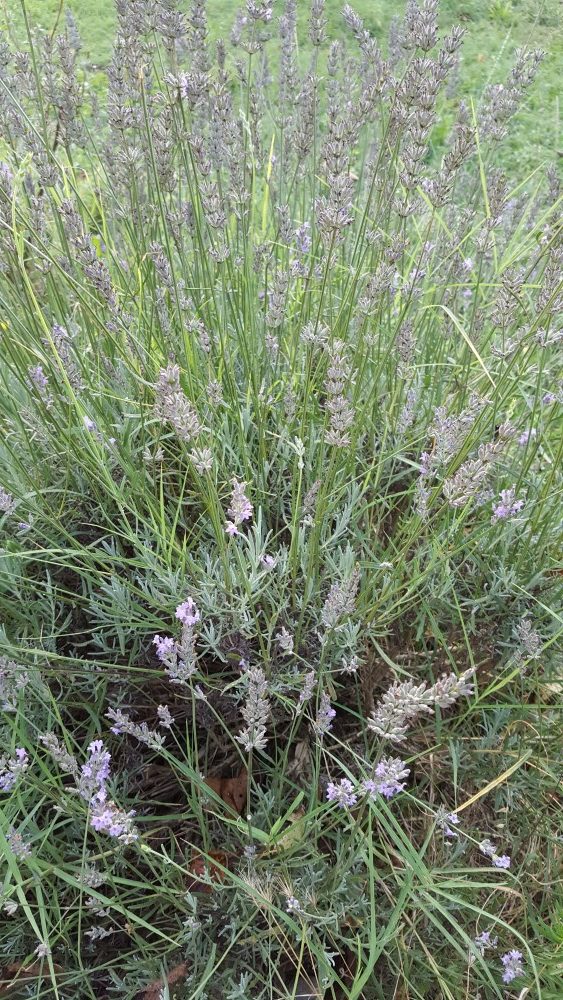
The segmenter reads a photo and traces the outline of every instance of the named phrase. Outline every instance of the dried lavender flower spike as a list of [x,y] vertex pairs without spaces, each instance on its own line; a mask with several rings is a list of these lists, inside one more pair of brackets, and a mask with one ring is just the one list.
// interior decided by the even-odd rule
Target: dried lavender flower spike
[[267,725],[271,712],[268,696],[268,683],[262,669],[249,667],[246,672],[248,687],[247,698],[242,710],[242,714],[247,726],[235,737],[242,745],[247,753],[254,749],[263,750],[267,744]]

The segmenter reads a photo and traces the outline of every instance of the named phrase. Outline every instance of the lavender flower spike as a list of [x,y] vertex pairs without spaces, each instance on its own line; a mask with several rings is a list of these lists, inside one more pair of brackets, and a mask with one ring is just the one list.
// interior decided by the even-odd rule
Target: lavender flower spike
[[522,953],[516,950],[512,950],[501,957],[501,961],[504,967],[503,977],[502,975],[503,982],[508,983],[512,982],[516,978],[522,976],[524,972],[522,961]]
[[506,490],[501,491],[499,501],[493,507],[493,511],[490,523],[494,523],[500,520],[512,519],[524,506],[524,500],[515,498],[515,487],[513,486]]
[[14,788],[22,774],[26,771],[29,765],[27,752],[22,748],[16,748],[14,757],[9,759],[5,756],[0,757],[0,792],[9,792]]
[[330,731],[332,727],[332,721],[336,715],[336,711],[332,707],[328,694],[322,693],[321,695],[316,717],[314,724],[314,728],[317,735],[321,737]]
[[138,839],[138,834],[134,827],[133,822],[134,811],[126,813],[122,810],[112,801],[107,801],[105,788],[91,805],[90,821],[94,830],[105,833],[120,840],[124,843],[128,844]]
[[498,868],[505,869],[510,868],[511,862],[511,858],[507,855],[503,855],[499,856],[495,854],[492,858],[493,865]]
[[481,955],[484,955],[486,950],[490,948],[492,949],[496,948],[498,941],[498,937],[492,937],[490,931],[483,931],[481,934],[474,938],[474,943]]
[[373,777],[363,782],[363,789],[372,798],[379,794],[389,799],[403,790],[406,783],[403,779],[408,777],[410,770],[400,758],[383,757],[374,770]]
[[474,689],[470,679],[474,671],[470,668],[458,677],[456,674],[444,675],[431,687],[427,687],[426,681],[416,686],[411,680],[400,683],[395,682],[384,694],[368,722],[368,727],[378,735],[394,742],[402,742],[406,737],[408,723],[423,714],[431,714],[433,707],[448,708],[460,697],[471,694]]
[[232,536],[240,534],[238,528],[243,522],[251,519],[253,514],[253,506],[245,493],[246,483],[238,480],[234,476],[232,482],[233,490],[232,490],[230,506],[227,513],[230,519],[226,522],[225,529],[226,533]]
[[338,784],[331,782],[327,785],[327,801],[337,803],[340,808],[349,808],[356,804],[357,800],[357,796],[354,791],[354,787],[350,779],[342,778]]
[[268,684],[264,672],[259,668],[249,668],[246,673],[248,680],[248,689],[247,700],[241,712],[247,725],[236,738],[243,746],[248,753],[253,749],[263,750],[267,746],[266,727],[270,714],[270,705],[267,697],[268,691]]
[[175,617],[180,620],[183,624],[192,626],[199,622],[201,618],[201,615],[192,598],[188,597],[186,601],[181,604],[176,608]]

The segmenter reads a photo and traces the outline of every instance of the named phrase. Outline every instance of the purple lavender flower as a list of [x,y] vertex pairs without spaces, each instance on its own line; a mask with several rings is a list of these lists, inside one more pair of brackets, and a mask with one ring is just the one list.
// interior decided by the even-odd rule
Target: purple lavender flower
[[156,647],[156,655],[161,661],[165,661],[175,650],[175,640],[171,637],[163,637],[159,635],[155,635],[153,639],[153,643]]
[[182,632],[178,642],[172,638],[156,635],[153,639],[158,657],[164,665],[171,683],[186,684],[197,669],[196,641],[197,637],[193,626],[200,621],[201,615],[192,599],[188,598],[185,602],[179,605],[176,610],[176,616],[182,623]]
[[524,507],[524,501],[520,499],[515,499],[515,487],[513,486],[506,490],[501,491],[499,501],[493,507],[493,513],[491,519],[491,523],[495,523],[496,521],[508,519],[513,517]]
[[[106,784],[110,777],[110,764],[111,756],[105,748],[102,740],[92,741],[88,747],[88,758],[79,771],[76,760],[62,748],[53,733],[48,733],[40,738],[54,758],[64,771],[73,775],[76,783],[76,791],[88,804],[90,812],[90,825],[97,831],[106,833],[128,843],[136,839],[138,835],[132,823],[134,812],[126,813],[113,802],[108,800],[108,793]],[[112,713],[125,722],[128,718],[120,713]],[[117,725],[116,730],[124,728]]]
[[508,983],[512,982],[516,978],[522,976],[524,972],[522,961],[522,953],[516,950],[511,950],[501,957],[501,961],[504,967],[503,977],[502,975],[503,982]]
[[363,782],[363,789],[370,797],[374,798],[379,794],[389,799],[404,790],[406,782],[400,779],[408,777],[410,770],[403,761],[398,758],[383,757],[374,769],[373,777]]
[[492,937],[490,931],[483,931],[482,933],[474,938],[474,944],[482,956],[487,949],[492,949],[496,948],[498,941],[498,937]]
[[28,370],[28,375],[30,387],[35,388],[47,407],[51,406],[53,402],[52,397],[48,391],[48,387],[49,381],[41,365],[31,366]]
[[498,868],[505,869],[510,868],[511,862],[511,858],[507,855],[503,855],[499,856],[495,854],[492,858],[493,865]]
[[191,627],[201,620],[201,615],[192,598],[188,597],[186,601],[181,604],[176,608],[175,617],[181,621],[182,623]]
[[15,753],[15,757],[9,759],[5,756],[0,757],[0,792],[9,792],[14,788],[22,774],[26,771],[29,765],[28,756],[27,752],[22,748],[16,748]]
[[498,855],[494,844],[487,838],[479,844],[479,848],[482,854],[491,859],[493,865],[498,868],[505,869],[510,868],[511,862],[511,858],[507,855]]
[[78,784],[79,795],[87,800],[91,800],[95,795],[99,795],[105,788],[105,784],[110,775],[110,766],[111,755],[105,750],[103,741],[97,740],[90,743],[88,747],[89,758],[82,767]]
[[350,779],[342,778],[338,784],[331,782],[327,785],[327,801],[337,803],[340,808],[349,808],[356,804],[357,800],[357,796],[354,791],[354,787]]
[[15,502],[13,496],[1,487],[0,488],[0,513],[4,513],[11,514],[15,507]]
[[336,711],[332,708],[329,696],[325,693],[321,694],[316,718],[314,724],[314,728],[318,736],[322,736],[331,730],[332,726],[332,720],[336,715]]
[[302,254],[307,254],[310,252],[312,245],[311,230],[311,226],[309,222],[305,222],[295,230],[295,242],[297,251]]
[[519,446],[526,446],[530,440],[536,438],[537,432],[535,428],[532,428],[525,431],[519,436],[518,441]]
[[238,528],[243,522],[251,519],[253,514],[253,506],[245,493],[246,483],[242,481],[238,481],[236,477],[232,478],[232,491],[230,505],[227,512],[230,519],[226,522],[225,531],[230,535],[235,535],[239,534]]
[[134,827],[133,822],[134,810],[126,813],[122,810],[112,801],[107,801],[105,789],[102,789],[91,803],[90,821],[93,828],[98,832],[106,833],[110,836],[116,838],[125,843],[130,843],[138,838],[138,834]]
[[459,837],[457,832],[450,827],[458,825],[460,821],[458,815],[454,812],[446,813],[442,807],[437,811],[436,820],[437,824],[442,830],[445,837],[452,838]]

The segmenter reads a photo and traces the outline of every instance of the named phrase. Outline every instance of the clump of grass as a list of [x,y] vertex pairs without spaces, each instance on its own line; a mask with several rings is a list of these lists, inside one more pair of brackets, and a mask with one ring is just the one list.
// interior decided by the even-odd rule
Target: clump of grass
[[322,0],[311,2],[309,30],[313,56],[304,71],[296,50],[296,5],[249,2],[233,26],[230,48],[209,44],[205,3],[117,2],[118,30],[104,107],[91,107],[80,67],[80,44],[71,19],[55,38],[29,36],[25,53],[2,49],[0,208],[2,340],[0,650],[3,750],[0,766],[4,978],[24,995],[66,997],[418,997],[505,996],[507,989],[555,999],[561,926],[550,885],[558,870],[556,751],[560,617],[561,375],[560,355],[561,255],[558,181],[550,164],[513,183],[499,170],[499,147],[539,71],[541,52],[520,52],[508,81],[488,88],[480,103],[459,104],[453,129],[440,147],[441,102],[458,64],[463,31],[438,35],[436,3],[411,4],[384,51],[349,5],[342,12],[348,43],[327,39]]

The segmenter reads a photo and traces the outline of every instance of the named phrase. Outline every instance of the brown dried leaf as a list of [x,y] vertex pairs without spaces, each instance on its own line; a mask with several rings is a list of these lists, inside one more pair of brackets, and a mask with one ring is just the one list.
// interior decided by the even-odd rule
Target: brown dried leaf
[[248,776],[246,768],[233,778],[215,778],[211,777],[205,778],[205,782],[225,803],[234,814],[241,815],[246,805],[247,798]]
[[307,739],[296,742],[293,760],[291,762],[288,772],[288,776],[294,776],[299,779],[303,779],[308,783],[312,775],[312,759],[310,745]]
[[[230,860],[237,855],[221,851],[209,851],[206,856],[202,855],[196,855],[190,861],[188,867],[189,871],[196,877],[188,886],[189,891],[198,891],[210,894],[213,890],[211,885],[201,881],[207,869],[212,880],[219,882],[223,882],[225,876],[221,866],[228,869]],[[217,862],[217,865],[213,864],[213,860]]]
[[[162,979],[158,979],[145,988],[141,996],[141,1000],[160,1000],[164,983]],[[187,976],[187,963],[183,962],[174,967],[167,975],[166,979],[168,986],[172,986]]]

